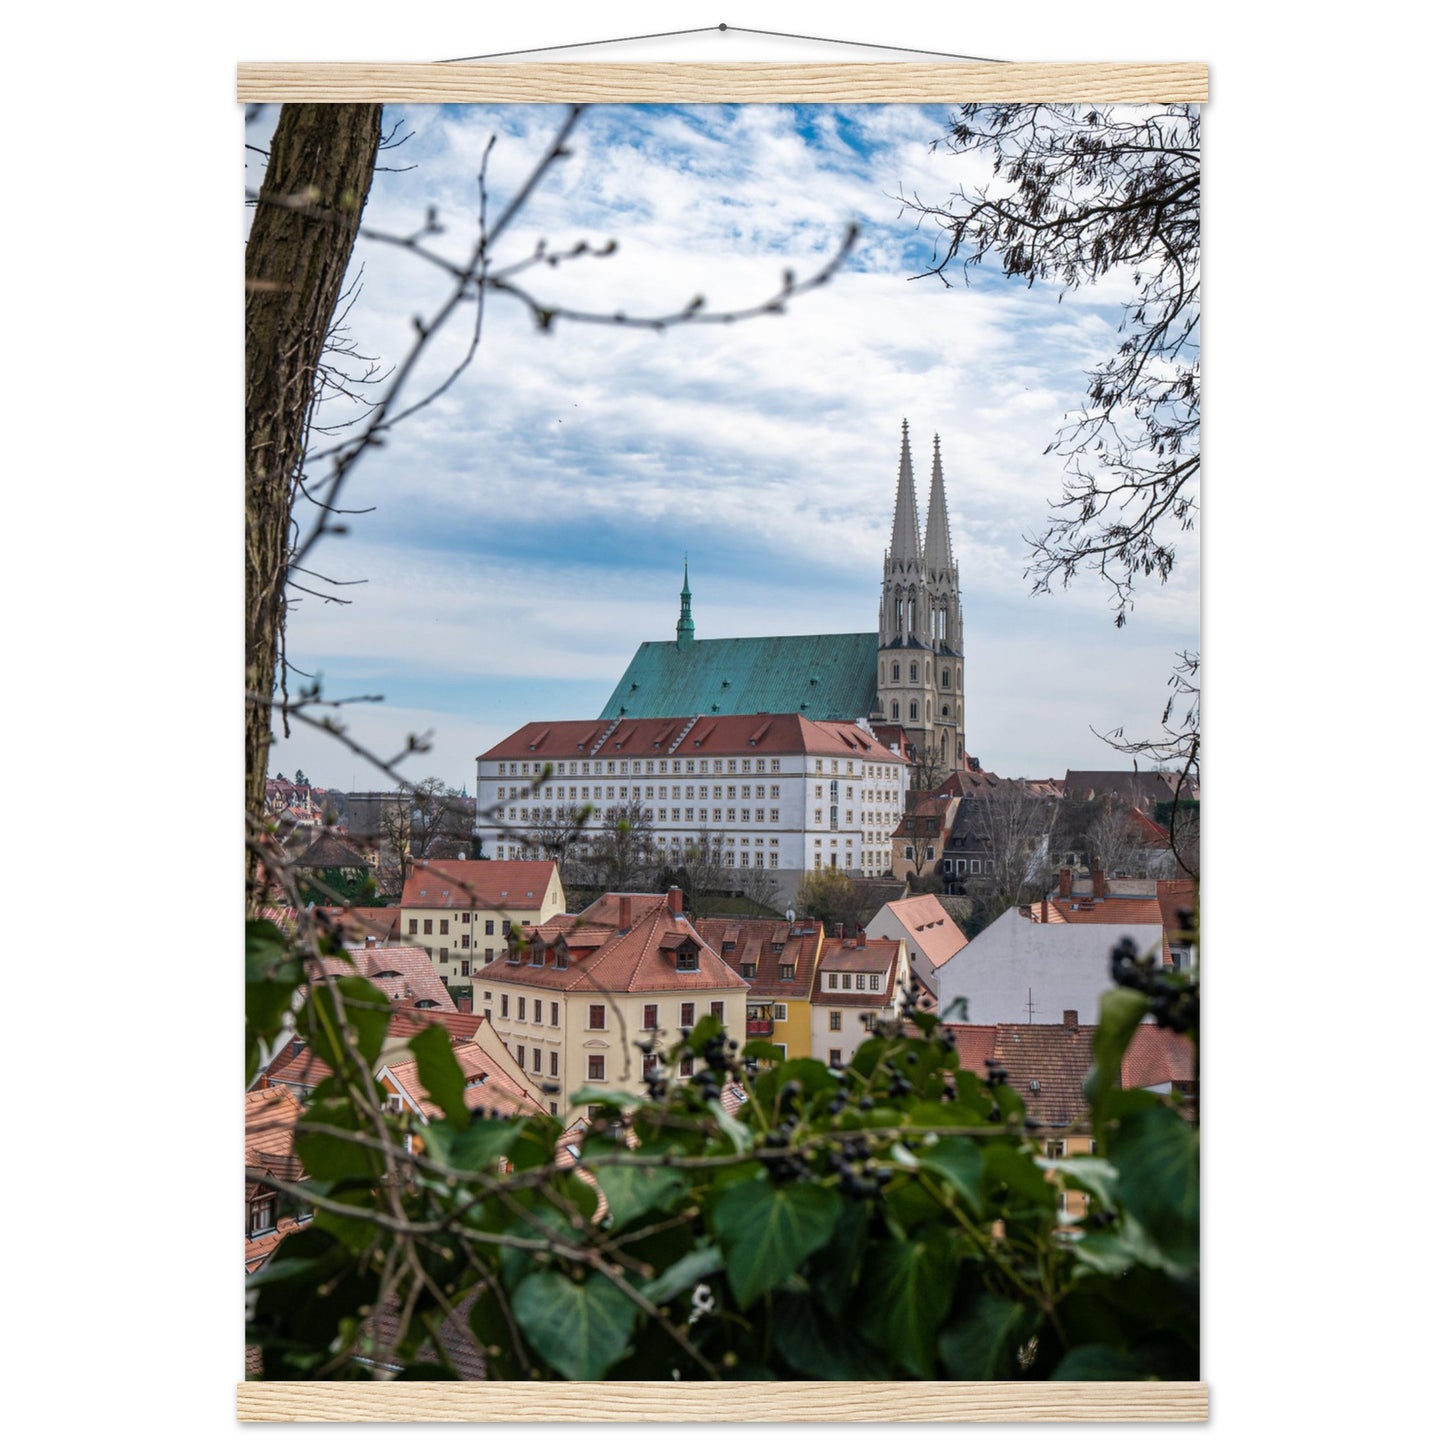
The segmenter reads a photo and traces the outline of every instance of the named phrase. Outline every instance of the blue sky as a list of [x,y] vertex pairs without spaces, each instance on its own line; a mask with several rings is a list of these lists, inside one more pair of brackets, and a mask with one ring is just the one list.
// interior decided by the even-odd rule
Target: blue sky
[[[1198,555],[1189,537],[1167,588],[1146,587],[1125,629],[1114,629],[1105,590],[1090,577],[1053,596],[1030,597],[1024,535],[1041,527],[1060,488],[1060,462],[1043,451],[1082,392],[1085,369],[1111,352],[1128,285],[1123,278],[1065,297],[978,271],[969,287],[911,278],[927,261],[933,235],[900,209],[899,194],[937,201],[982,174],[978,162],[929,149],[948,127],[945,107],[598,107],[585,114],[566,159],[549,172],[503,249],[520,260],[537,242],[618,241],[616,253],[528,273],[539,297],[584,309],[669,312],[701,292],[715,309],[747,305],[771,296],[785,267],[805,277],[832,255],[849,223],[861,227],[855,255],[830,285],[791,302],[786,316],[656,333],[563,323],[544,335],[509,297],[488,300],[481,353],[456,387],[357,468],[344,505],[371,509],[313,555],[317,571],[365,583],[345,590],[347,607],[302,598],[289,623],[289,655],[334,697],[381,693],[386,701],[345,710],[356,738],[387,754],[410,732],[433,732],[433,751],[411,768],[472,787],[475,755],[530,718],[595,716],[639,642],[672,634],[683,555],[689,556],[698,637],[867,630],[875,626],[883,550],[888,542],[902,417],[915,435],[915,469],[925,487],[932,433],[939,432],[962,584],[968,749],[997,772],[1035,776],[1118,763],[1090,729],[1151,733],[1175,653],[1198,643]],[[369,197],[366,225],[395,234],[413,231],[432,205],[446,228],[435,247],[460,258],[474,236],[478,161],[495,133],[487,180],[494,216],[543,152],[562,115],[558,108],[516,106],[389,110],[412,138],[387,154]],[[362,285],[348,322],[361,350],[392,362],[409,346],[411,317],[431,311],[445,294],[442,274],[395,247],[361,243],[356,258]],[[378,786],[380,780],[329,741],[302,730],[277,745],[272,767],[341,788]],[[419,369],[418,393],[462,354],[468,323],[457,322]],[[259,157],[248,155],[248,185],[259,181]],[[267,117],[247,137],[264,146]]]

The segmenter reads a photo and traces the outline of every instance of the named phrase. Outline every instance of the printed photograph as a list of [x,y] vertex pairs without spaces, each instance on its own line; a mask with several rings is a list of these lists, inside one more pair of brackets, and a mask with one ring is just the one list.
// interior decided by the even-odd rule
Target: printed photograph
[[267,1381],[1194,1381],[1200,1379],[1200,109],[1197,105],[263,105],[245,113],[245,1379]]

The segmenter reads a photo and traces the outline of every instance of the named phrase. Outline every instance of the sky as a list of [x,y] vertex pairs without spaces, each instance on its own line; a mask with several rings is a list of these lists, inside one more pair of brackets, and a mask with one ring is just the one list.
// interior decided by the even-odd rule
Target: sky
[[[950,117],[944,106],[590,108],[493,255],[500,266],[579,243],[616,250],[533,266],[515,277],[543,303],[604,314],[667,315],[703,295],[708,312],[749,307],[774,296],[786,269],[801,280],[821,270],[854,224],[859,241],[830,284],[790,300],[784,315],[655,331],[559,320],[545,333],[511,296],[488,297],[477,358],[443,397],[402,425],[354,470],[341,505],[356,512],[306,560],[344,604],[298,595],[288,625],[289,660],[330,698],[381,697],[340,710],[351,736],[384,757],[425,733],[431,750],[405,767],[473,790],[477,755],[529,720],[596,717],[639,642],[672,636],[686,556],[698,638],[873,630],[895,494],[901,423],[909,420],[923,515],[933,435],[940,437],[965,624],[967,746],[985,767],[1010,776],[1061,776],[1066,769],[1130,765],[1094,732],[1154,736],[1176,653],[1199,646],[1198,541],[1187,535],[1168,586],[1146,585],[1124,629],[1115,629],[1106,588],[1091,576],[1046,596],[1030,596],[1028,535],[1044,527],[1063,464],[1044,450],[1082,396],[1086,370],[1111,354],[1130,286],[1115,276],[1083,293],[1031,288],[982,268],[950,287],[928,275],[936,232],[899,198],[942,202],[961,185],[985,180],[984,162],[936,148]],[[480,161],[487,148],[487,203],[495,219],[545,153],[565,114],[558,106],[389,107],[383,125],[405,141],[384,151],[364,217],[365,228],[396,237],[416,232],[432,209],[443,230],[426,244],[459,261],[476,237]],[[389,367],[411,347],[414,316],[430,316],[447,296],[447,274],[402,247],[362,239],[352,263],[357,293],[345,320],[356,349]],[[345,790],[386,786],[381,774],[303,726],[274,748],[272,769]],[[465,313],[436,335],[403,396],[422,396],[464,356],[474,318]],[[264,149],[274,111],[249,126],[247,142]],[[264,158],[247,151],[247,187],[259,184]],[[343,423],[356,409],[346,404],[321,419]]]

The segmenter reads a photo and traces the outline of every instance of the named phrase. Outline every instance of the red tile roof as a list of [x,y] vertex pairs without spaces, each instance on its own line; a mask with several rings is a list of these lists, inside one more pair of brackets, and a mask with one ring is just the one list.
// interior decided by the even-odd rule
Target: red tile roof
[[400,937],[400,910],[395,907],[366,907],[353,905],[344,907],[332,906],[318,906],[315,910],[318,916],[329,919],[339,927],[343,938],[349,942],[363,943],[367,937],[374,937],[379,943],[397,942]]
[[[287,1089],[277,1084],[246,1093],[245,1098],[245,1150],[247,1167],[272,1169],[272,1165],[262,1160],[289,1159],[293,1158],[293,1143],[295,1124],[301,1113],[301,1106]],[[284,1171],[277,1177],[300,1177],[294,1173],[286,1175]]]
[[[945,1025],[954,1039],[961,1066],[985,1078],[990,1058],[1008,1073],[1008,1084],[1023,1098],[1030,1117],[1047,1127],[1088,1127],[1089,1109],[1082,1085],[1093,1065],[1092,1045],[1096,1027],[1055,1024],[1000,1024],[991,1026]],[[1143,1088],[1196,1078],[1194,1051],[1187,1039],[1149,1023],[1138,1028],[1125,1054],[1121,1070],[1121,1082],[1124,1088]]]
[[556,863],[535,861],[480,860],[423,861],[418,861],[404,885],[401,908],[440,908],[457,909],[484,908],[526,911],[541,909],[545,894],[557,877]]
[[420,1000],[432,1000],[439,1011],[452,1012],[456,1007],[425,950],[419,946],[393,946],[359,947],[351,951],[351,963],[337,956],[325,959],[325,973],[329,976],[365,976],[390,998],[413,1005]]
[[[903,946],[902,942],[883,938],[830,938],[824,939],[817,962],[812,1000],[816,1006],[832,1008],[861,1008],[876,1011],[888,1005],[892,997],[896,981],[895,971]],[[825,987],[829,973],[876,973],[880,975],[880,991],[846,992]]]
[[[748,983],[750,996],[766,1000],[806,999],[811,996],[815,965],[824,928],[816,919],[795,921],[727,918],[694,919],[694,926],[706,943]],[[782,976],[786,967],[791,967],[792,978]]]
[[1197,1061],[1194,1047],[1187,1037],[1149,1023],[1137,1030],[1123,1059],[1121,1069],[1121,1081],[1124,1088],[1147,1088],[1176,1081],[1193,1081],[1197,1079]]
[[916,962],[935,970],[956,955],[967,943],[967,937],[933,894],[922,894],[887,903],[884,907],[896,920],[910,942],[910,956],[914,946],[924,956]]
[[1088,923],[1163,927],[1163,919],[1158,898],[1078,897],[1068,900],[1050,899],[1030,906],[1034,921],[1050,923]]
[[[514,1081],[477,1043],[463,1042],[454,1045],[454,1054],[466,1082],[463,1098],[466,1107],[492,1109],[508,1117],[520,1113],[543,1113],[541,1102]],[[403,1057],[386,1066],[382,1073],[389,1074],[411,1102],[429,1119],[439,1118],[443,1112],[430,1098],[420,1081],[419,1066],[413,1057]]]
[[671,757],[747,756],[750,752],[787,755],[802,754],[865,758],[870,761],[902,761],[879,738],[851,721],[815,721],[801,715],[764,713],[751,715],[531,722],[480,755],[477,761],[521,759]]
[[[543,966],[529,965],[531,950],[524,942],[519,960],[499,959],[474,973],[474,977],[505,984],[524,977],[529,987],[549,990],[623,993],[665,991],[690,991],[747,988],[746,982],[705,943],[685,917],[674,916],[667,895],[631,895],[631,927],[623,934],[614,926],[605,931],[595,926],[594,909],[598,917],[618,917],[616,895],[607,895],[577,917],[577,925],[570,931],[527,929],[526,938],[540,938],[547,946]],[[698,968],[679,971],[669,937],[696,946]],[[556,967],[559,946],[565,966]]]

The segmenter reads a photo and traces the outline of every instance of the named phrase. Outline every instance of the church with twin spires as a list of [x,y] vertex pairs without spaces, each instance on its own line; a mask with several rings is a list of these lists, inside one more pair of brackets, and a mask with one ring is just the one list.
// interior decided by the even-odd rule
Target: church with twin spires
[[952,550],[939,439],[934,437],[926,524],[921,536],[908,426],[904,420],[891,537],[884,559],[878,632],[722,639],[696,638],[686,565],[675,639],[642,643],[599,717],[603,718],[700,717],[767,713],[798,714],[817,721],[866,720],[882,741],[902,743],[914,759],[934,762],[945,772],[967,768],[964,726],[964,659],[957,562]]

